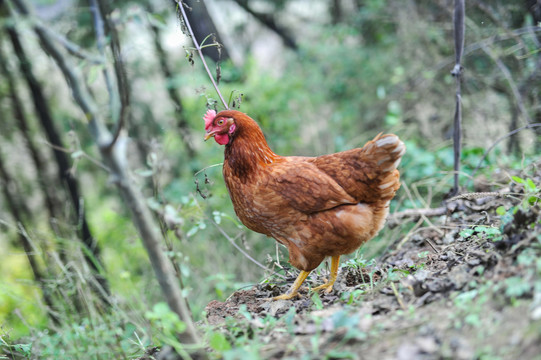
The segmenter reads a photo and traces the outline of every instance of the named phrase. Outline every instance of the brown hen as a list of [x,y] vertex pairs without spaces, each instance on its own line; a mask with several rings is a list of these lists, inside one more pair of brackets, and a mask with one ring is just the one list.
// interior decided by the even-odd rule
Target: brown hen
[[218,144],[225,145],[223,175],[237,216],[249,229],[272,237],[288,248],[291,264],[302,271],[288,292],[273,299],[290,299],[298,294],[298,290],[308,275],[328,256],[332,258],[330,280],[326,283],[312,290],[331,291],[337,275],[340,256],[354,251],[367,241],[374,237],[383,226],[389,207],[389,203],[400,186],[398,165],[405,150],[403,142],[395,135],[390,134],[377,136],[363,147],[342,152],[317,157],[279,156],[270,149],[260,128],[255,121],[245,114],[234,110],[228,110],[217,113],[210,109],[205,116],[206,140],[213,136]]

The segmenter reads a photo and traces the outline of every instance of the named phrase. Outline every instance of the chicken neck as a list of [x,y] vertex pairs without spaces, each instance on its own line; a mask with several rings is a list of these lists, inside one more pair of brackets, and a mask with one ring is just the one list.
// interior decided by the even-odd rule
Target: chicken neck
[[224,166],[235,176],[242,179],[248,177],[262,167],[280,160],[282,157],[276,154],[270,149],[260,128],[253,120],[238,122],[238,126],[236,132],[228,145],[226,145],[224,156]]

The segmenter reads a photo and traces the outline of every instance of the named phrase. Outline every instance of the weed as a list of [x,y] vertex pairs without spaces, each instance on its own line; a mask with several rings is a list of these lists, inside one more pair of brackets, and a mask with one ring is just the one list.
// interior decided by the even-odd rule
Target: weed
[[357,269],[361,269],[369,267],[373,267],[375,265],[376,261],[375,259],[371,259],[367,261],[367,260],[363,258],[362,254],[354,258],[349,260],[342,265],[343,267]]
[[359,302],[366,293],[366,290],[357,289],[356,290],[350,291],[346,291],[341,294],[341,300],[345,302],[346,304],[350,305],[354,303]]
[[531,292],[532,286],[526,279],[516,276],[507,278],[504,282],[505,290],[505,295],[511,299],[519,298]]
[[179,355],[187,356],[186,350],[183,344],[179,342],[177,335],[185,331],[186,329],[186,324],[182,321],[180,319],[177,314],[172,311],[166,303],[161,302],[154,305],[151,311],[146,311],[145,316],[157,330],[156,335],[156,344],[166,344],[172,346]]
[[231,345],[224,334],[218,331],[213,331],[207,336],[208,340],[209,346],[216,351],[221,352],[227,351],[231,349]]
[[320,310],[324,308],[323,304],[319,295],[317,292],[314,292],[312,296],[311,295],[311,299],[314,305],[317,310]]
[[387,280],[392,282],[396,282],[412,273],[409,270],[393,268],[389,268],[387,274]]
[[521,206],[525,209],[530,206],[536,205],[541,199],[540,195],[541,189],[539,189],[531,178],[524,179],[517,176],[512,176],[512,179],[515,183],[524,185],[524,197]]
[[470,228],[464,229],[459,232],[459,234],[464,240],[469,239],[476,235],[476,238],[489,240],[494,242],[501,241],[503,237],[500,229],[493,227],[480,225]]
[[[5,355],[10,355],[11,358],[13,358],[17,355],[26,358],[30,358],[32,353],[32,343],[27,343],[11,344],[10,342],[9,335],[3,333],[0,337],[0,350],[2,350]],[[0,359],[9,359],[7,356],[5,357],[0,353]]]

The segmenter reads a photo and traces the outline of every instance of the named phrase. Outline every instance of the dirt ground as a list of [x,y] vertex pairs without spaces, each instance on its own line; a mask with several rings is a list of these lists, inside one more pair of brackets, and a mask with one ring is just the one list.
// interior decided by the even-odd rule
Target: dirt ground
[[[330,294],[314,295],[305,288],[300,297],[292,301],[270,301],[266,299],[285,292],[294,279],[275,279],[250,290],[237,291],[225,302],[211,301],[206,308],[208,323],[221,331],[234,346],[257,345],[256,353],[263,359],[443,359],[541,359],[541,213],[538,202],[527,203],[528,196],[520,195],[529,191],[526,184],[514,184],[502,192],[516,195],[479,194],[449,202],[447,214],[429,219],[432,225],[409,233],[406,237],[397,240],[381,258],[367,263],[351,261],[340,269],[338,281]],[[324,276],[312,274],[306,284],[310,288],[322,284]],[[229,358],[243,358],[242,352],[238,352]],[[538,185],[541,181],[539,176],[533,180]]]

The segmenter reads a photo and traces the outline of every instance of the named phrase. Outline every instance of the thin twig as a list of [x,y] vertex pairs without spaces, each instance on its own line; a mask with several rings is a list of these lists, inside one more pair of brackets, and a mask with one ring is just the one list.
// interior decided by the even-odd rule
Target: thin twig
[[392,214],[388,216],[387,222],[390,223],[398,222],[398,220],[406,218],[420,218],[431,217],[435,217],[439,216],[446,215],[449,210],[447,207],[443,206],[442,207],[434,208],[409,209],[398,212]]
[[[237,244],[235,242],[219,225],[211,219],[209,219],[217,228],[228,241],[238,250],[246,257],[255,264],[261,268],[269,272],[273,272],[273,271],[262,264],[252,257],[243,249]],[[286,277],[278,273],[275,274],[275,275],[284,279],[286,279]]]
[[35,28],[39,29],[53,39],[62,45],[71,55],[95,65],[101,65],[105,63],[105,57],[99,56],[89,53],[79,45],[74,43],[69,40],[64,36],[57,33],[48,26],[43,24],[38,18],[33,17],[25,19]]
[[216,164],[210,165],[198,171],[194,174],[194,178],[195,177],[201,173],[202,172],[210,168],[221,166],[224,164],[222,163],[218,163]]
[[130,94],[127,75],[125,69],[121,50],[119,37],[115,25],[111,20],[110,14],[109,3],[103,0],[90,0],[94,3],[97,3],[99,10],[98,15],[102,20],[110,36],[110,45],[113,55],[114,60],[113,64],[116,76],[118,92],[114,97],[112,94],[111,103],[116,97],[120,97],[120,110],[118,118],[111,142],[105,149],[110,151],[118,140],[127,122],[130,112]]
[[499,138],[485,151],[478,164],[472,173],[471,176],[469,183],[472,181],[477,171],[478,171],[489,152],[498,144],[505,139],[509,137],[514,135],[523,130],[539,127],[541,127],[541,123],[534,123],[526,125],[520,128],[518,128],[504,135]]
[[[440,252],[435,246],[429,238],[428,237],[424,239],[426,241],[436,254],[439,254]],[[444,233],[442,232],[441,232],[442,234]]]
[[402,309],[405,310],[407,309],[402,299],[402,297],[398,291],[394,283],[392,282],[391,281],[390,285],[395,296],[397,300],[397,301]]
[[506,197],[510,195],[511,195],[511,193],[489,192],[476,192],[472,193],[464,193],[449,199],[448,203],[458,200],[474,200],[487,197]]
[[188,30],[193,43],[197,51],[206,71],[208,76],[212,83],[225,109],[227,110],[230,108],[224,99],[212,74],[207,64],[203,55],[201,46],[198,43],[187,17],[182,0],[174,0],[177,4],[177,8],[180,12],[182,16],[182,19],[185,25]]
[[455,64],[451,73],[455,78],[456,84],[454,126],[453,140],[454,154],[454,187],[452,192],[455,196],[459,190],[459,177],[461,153],[461,143],[462,137],[461,131],[462,115],[461,92],[462,69],[461,61],[464,49],[465,18],[464,0],[455,0],[455,6],[453,18],[454,26],[455,52]]
[[43,139],[40,142],[53,149],[62,152],[69,154],[70,154],[73,158],[75,153],[79,152],[80,153],[79,157],[83,157],[91,162],[95,165],[109,173],[111,170],[105,164],[92,157],[85,152],[80,149],[79,149],[75,151],[59,146],[53,144],[48,141]]
[[278,35],[286,46],[295,51],[298,51],[298,46],[294,38],[283,28],[275,21],[275,14],[267,14],[260,12],[255,11],[249,4],[247,0],[235,0],[236,3],[247,12],[269,29]]
[[[34,29],[39,38],[44,49],[56,62],[69,84],[74,98],[85,115],[89,124],[89,128],[99,147],[101,147],[105,144],[109,143],[110,134],[99,117],[96,105],[85,87],[81,85],[79,81],[80,75],[77,69],[69,64],[58,48],[52,41],[48,33],[41,27],[35,25]],[[24,0],[12,0],[12,2],[20,13],[26,17],[33,17],[28,6]]]
[[[528,35],[534,35],[538,32],[541,32],[541,27],[537,26],[528,26],[511,31],[509,34],[497,34],[478,41],[464,47],[463,56],[466,56],[479,50],[484,46],[490,45],[498,42],[502,42],[510,39],[515,36]],[[437,72],[453,64],[456,58],[449,56],[430,68],[430,71]],[[414,80],[413,87],[419,87],[428,82],[428,78],[422,77],[418,77]],[[400,92],[404,92],[403,88],[397,87]]]
[[[417,213],[421,218],[423,221],[427,223],[430,227],[435,229],[436,232],[440,233],[440,235],[444,234],[434,225],[432,223],[425,215],[422,211],[421,211]],[[415,205],[415,202],[412,195],[408,185],[404,181],[402,182],[403,186],[404,191],[405,190],[406,194],[411,202]],[[393,219],[391,219],[389,219],[388,223],[392,225],[392,220],[396,220],[397,219],[393,217]],[[424,209],[419,209],[422,210]]]
[[483,44],[482,49],[496,64],[504,76],[508,83],[514,98],[521,113],[528,124],[532,123],[531,117],[529,115],[525,105],[519,89],[515,82],[511,73],[509,69],[502,61],[500,57],[495,54],[488,46],[484,45]]
[[[189,158],[195,158],[196,150],[193,144],[190,127],[183,113],[183,105],[177,88],[173,86],[167,86],[167,91],[170,99],[174,106],[174,115],[177,119],[177,126],[180,130],[180,134],[186,147]],[[161,31],[160,27],[148,21],[148,26],[152,33],[154,46],[156,51],[156,56],[159,62],[161,70],[166,81],[170,81],[173,77],[173,72],[168,62],[168,56],[161,42]],[[147,7],[149,14],[154,12],[153,2],[148,2]]]
[[62,35],[58,34],[42,24],[38,21],[36,21],[36,26],[42,28],[44,32],[61,44],[68,52],[76,57],[95,65],[101,65],[105,63],[105,58],[88,53],[82,48],[78,45],[70,41]]
[[[94,27],[96,38],[96,42],[97,48],[101,56],[105,59],[105,40],[104,23],[102,18],[97,0],[90,0],[90,10],[92,14],[94,21]],[[104,65],[102,70],[110,100],[110,105],[111,109],[115,109],[115,101],[116,93],[113,89],[113,85],[112,80],[107,64]]]

